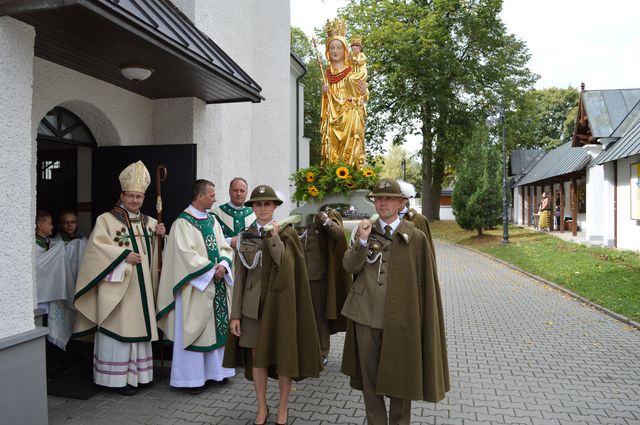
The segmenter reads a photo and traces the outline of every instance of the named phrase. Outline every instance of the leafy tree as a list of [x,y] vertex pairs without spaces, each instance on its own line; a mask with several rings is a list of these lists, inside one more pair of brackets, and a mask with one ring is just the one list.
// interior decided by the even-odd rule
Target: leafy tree
[[[421,186],[421,181],[420,164],[413,158],[409,154],[405,149],[400,146],[392,146],[384,157],[384,164],[382,167],[381,177],[386,177],[396,179],[402,179],[412,184],[416,187],[416,191],[419,191]],[[405,163],[403,170],[403,159]]]
[[452,209],[457,223],[466,230],[476,230],[481,236],[484,229],[494,227],[502,221],[501,174],[501,163],[498,145],[493,146],[489,144],[489,134],[487,128],[479,127],[474,133],[470,142],[464,149],[458,164],[455,184],[452,197]]
[[307,68],[307,74],[303,77],[301,81],[304,85],[304,136],[310,139],[310,165],[320,164],[320,119],[321,103],[322,75],[320,66],[312,43],[301,29],[296,27],[291,27],[291,49],[303,62]]
[[369,59],[371,100],[368,105],[369,117],[366,123],[366,139],[368,149],[381,144],[387,134],[392,133],[395,141],[400,143],[408,133],[422,136],[421,171],[423,202],[423,213],[431,219],[438,218],[440,194],[447,170],[451,167],[473,128],[484,119],[496,105],[506,105],[522,96],[533,84],[537,77],[525,66],[530,56],[524,43],[508,33],[499,16],[502,0],[353,0],[339,12],[348,23],[351,33],[364,36],[364,50]]
[[551,149],[569,140],[573,134],[579,98],[579,93],[577,89],[570,87],[563,89],[552,87],[539,90],[530,90],[517,102],[513,111],[507,115],[507,143],[509,147],[528,148],[540,148]]

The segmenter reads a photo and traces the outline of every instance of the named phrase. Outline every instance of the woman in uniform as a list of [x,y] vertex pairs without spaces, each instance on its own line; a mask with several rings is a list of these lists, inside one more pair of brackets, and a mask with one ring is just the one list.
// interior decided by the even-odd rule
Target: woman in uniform
[[280,396],[277,413],[276,424],[286,424],[288,419],[288,400],[292,379],[299,380],[309,377],[317,377],[321,368],[321,359],[319,341],[315,323],[308,279],[301,245],[297,233],[291,225],[280,226],[273,218],[274,211],[282,202],[270,186],[260,185],[254,189],[245,205],[252,207],[256,215],[256,222],[238,236],[234,264],[234,281],[229,338],[227,342],[224,361],[224,367],[244,367],[246,378],[254,382],[257,404],[256,424],[265,424],[269,411],[266,398],[267,377],[278,379]]

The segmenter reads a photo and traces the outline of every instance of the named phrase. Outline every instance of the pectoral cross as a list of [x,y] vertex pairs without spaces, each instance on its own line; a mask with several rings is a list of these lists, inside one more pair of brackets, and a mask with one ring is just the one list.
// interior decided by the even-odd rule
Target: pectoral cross
[[[139,223],[133,224],[132,222],[134,232],[134,236],[139,247],[141,247],[140,249],[144,255],[148,255],[146,247],[146,240],[145,235],[141,226]],[[140,238],[138,243],[138,238]]]

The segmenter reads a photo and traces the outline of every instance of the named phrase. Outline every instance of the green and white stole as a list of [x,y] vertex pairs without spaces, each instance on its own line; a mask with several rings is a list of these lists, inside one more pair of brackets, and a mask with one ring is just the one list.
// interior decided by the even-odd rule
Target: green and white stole
[[[216,342],[212,347],[208,347],[207,351],[224,346],[226,343],[229,326],[229,320],[227,300],[227,294],[224,279],[219,280],[214,280],[215,290],[214,301],[214,311],[216,327]],[[178,217],[184,219],[196,228],[202,235],[209,259],[215,266],[219,261],[219,255],[218,244],[214,233],[215,217],[209,213],[207,219],[199,219],[194,217],[186,212],[182,212]],[[189,346],[187,350],[200,351],[199,347]]]

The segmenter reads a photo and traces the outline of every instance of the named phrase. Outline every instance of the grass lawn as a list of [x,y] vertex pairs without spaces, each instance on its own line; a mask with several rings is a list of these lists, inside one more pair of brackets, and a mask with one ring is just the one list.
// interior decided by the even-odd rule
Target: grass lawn
[[560,285],[592,301],[640,323],[640,255],[637,253],[606,248],[589,247],[579,244],[567,242],[553,236],[517,227],[509,227],[509,244],[502,244],[502,226],[490,231],[479,237],[476,232],[472,232],[461,229],[454,221],[433,221],[431,225],[434,238],[450,241],[471,247],[514,265],[524,270]]

